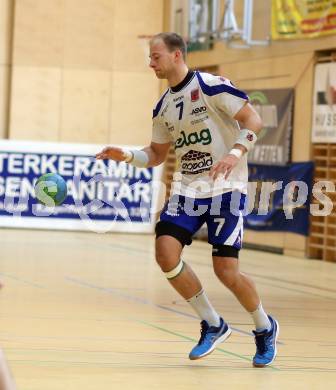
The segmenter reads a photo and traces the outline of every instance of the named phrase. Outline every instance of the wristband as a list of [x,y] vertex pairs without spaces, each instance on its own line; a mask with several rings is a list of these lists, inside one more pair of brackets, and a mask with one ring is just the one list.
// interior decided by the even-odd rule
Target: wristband
[[235,148],[233,149],[228,153],[235,156],[239,159],[242,157],[243,153],[243,151],[241,149]]
[[124,149],[123,150],[123,154],[125,158],[125,160],[124,161],[128,163],[132,161],[134,157],[134,153],[133,155],[132,151]]
[[142,150],[135,150],[137,149],[131,150],[123,149],[123,152],[125,159],[124,161],[131,164],[132,165],[140,168],[147,167],[149,160],[148,154]]
[[257,136],[255,132],[248,129],[241,129],[240,132],[239,136],[235,143],[239,144],[244,146],[247,150],[248,151],[253,147],[257,140]]

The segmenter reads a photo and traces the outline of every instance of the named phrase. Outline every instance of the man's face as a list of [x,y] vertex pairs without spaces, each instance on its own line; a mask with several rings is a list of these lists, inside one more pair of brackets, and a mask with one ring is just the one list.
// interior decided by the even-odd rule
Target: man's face
[[176,51],[169,52],[169,50],[161,39],[156,39],[150,43],[150,62],[149,66],[153,69],[156,75],[160,79],[166,79],[169,74],[173,71],[176,65]]

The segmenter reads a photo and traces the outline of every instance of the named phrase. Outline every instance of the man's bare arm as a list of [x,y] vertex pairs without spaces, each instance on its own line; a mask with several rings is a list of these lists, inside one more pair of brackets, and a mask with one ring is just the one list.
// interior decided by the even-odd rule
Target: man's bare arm
[[160,144],[152,142],[151,142],[150,146],[146,147],[142,150],[148,154],[149,159],[148,163],[148,167],[152,167],[160,165],[161,163],[165,161],[171,143]]
[[234,117],[239,123],[241,128],[241,132],[229,154],[223,157],[223,159],[214,164],[209,173],[209,174],[215,181],[219,174],[224,174],[224,178],[227,180],[233,168],[237,165],[239,160],[244,153],[248,152],[248,148],[251,148],[256,141],[257,135],[262,128],[262,122],[259,115],[249,103],[246,103],[238,112]]
[[[144,148],[136,152],[142,152],[147,154],[148,160],[146,164],[147,167],[153,167],[161,164],[165,159],[167,155],[171,143],[167,143],[161,144],[152,142],[149,146]],[[111,159],[117,161],[124,161],[132,163],[132,153],[134,155],[136,151],[131,149],[127,151],[119,147],[111,146],[106,147],[100,152],[96,154],[96,159]]]

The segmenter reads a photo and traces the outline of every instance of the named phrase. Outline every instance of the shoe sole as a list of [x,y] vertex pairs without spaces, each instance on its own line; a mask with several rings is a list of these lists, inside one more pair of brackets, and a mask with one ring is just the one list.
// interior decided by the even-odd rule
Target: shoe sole
[[253,362],[253,366],[257,368],[262,368],[271,364],[272,364],[275,359],[277,355],[277,341],[279,334],[279,330],[280,330],[278,322],[275,318],[274,320],[277,326],[277,328],[275,340],[275,351],[273,359],[268,363],[264,364],[258,364]]
[[229,329],[220,337],[216,340],[209,351],[208,351],[202,355],[189,357],[190,360],[197,360],[209,355],[210,354],[214,351],[218,344],[222,343],[223,342],[229,338],[232,332],[231,328],[227,328]]

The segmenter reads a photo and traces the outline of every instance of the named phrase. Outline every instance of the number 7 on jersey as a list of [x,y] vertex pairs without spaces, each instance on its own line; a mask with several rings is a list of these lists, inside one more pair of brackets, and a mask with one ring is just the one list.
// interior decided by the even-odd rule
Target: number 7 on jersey
[[179,118],[177,119],[181,120],[183,115],[183,110],[184,104],[182,100],[180,103],[176,104],[176,108],[179,108]]

